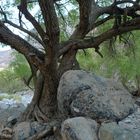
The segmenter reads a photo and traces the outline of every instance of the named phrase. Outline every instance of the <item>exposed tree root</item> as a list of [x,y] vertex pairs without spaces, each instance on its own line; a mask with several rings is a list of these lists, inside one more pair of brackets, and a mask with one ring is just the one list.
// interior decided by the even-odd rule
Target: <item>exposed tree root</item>
[[34,112],[35,118],[38,122],[47,122],[48,120],[47,116],[43,114],[43,113],[36,104]]
[[31,119],[31,118],[38,121],[39,122],[47,122],[48,120],[47,116],[44,114],[43,113],[38,106],[39,105],[31,104],[27,107],[26,111],[22,114],[22,115],[20,119],[20,121],[27,121]]
[[25,111],[21,116],[19,120],[20,122],[30,120],[30,117],[31,119],[34,111],[35,105],[36,104],[30,103],[32,104],[29,104]]
[[41,139],[46,137],[49,136],[47,137],[54,135],[56,136],[54,137],[60,138],[60,134],[55,133],[58,132],[58,128],[60,127],[60,121],[53,121],[49,123],[48,123],[45,129],[45,130],[42,131],[37,133],[32,136],[26,139],[29,140],[41,140]]
[[60,128],[54,126],[53,129],[54,135],[57,140],[62,140],[61,131],[60,133]]
[[26,139],[28,140],[38,140],[47,136],[49,136],[53,135],[53,129],[51,128],[47,128],[49,129],[45,129],[45,130],[35,134],[36,135],[34,135],[30,137]]
[[[56,120],[46,123],[46,126],[44,130],[40,132],[36,133],[33,135],[27,138],[26,140],[42,140],[43,138],[52,137],[52,136],[56,138],[57,140],[61,140],[61,136],[60,131],[61,122],[58,118],[58,120]],[[0,140],[11,140],[13,136],[13,130],[10,128],[6,127],[5,129],[4,127],[0,134]]]

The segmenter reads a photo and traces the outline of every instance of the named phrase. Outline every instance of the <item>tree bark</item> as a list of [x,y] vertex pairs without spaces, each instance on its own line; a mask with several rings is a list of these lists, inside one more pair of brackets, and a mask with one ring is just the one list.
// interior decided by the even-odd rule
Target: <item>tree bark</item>
[[46,71],[45,76],[40,73],[39,74],[37,77],[37,81],[36,81],[34,94],[33,98],[31,102],[28,106],[26,110],[22,116],[20,120],[21,121],[23,121],[33,119],[42,122],[46,122],[52,119],[55,115],[57,111],[57,94],[58,80],[57,73],[53,72],[49,69],[50,70]]
[[36,74],[36,78],[37,78],[35,85],[35,89],[33,98],[31,102],[28,106],[26,110],[23,114],[20,120],[20,121],[31,120],[31,119],[36,120],[40,122],[47,122],[59,117],[59,113],[57,109],[57,90],[60,78],[61,78],[62,74],[68,70],[73,69],[79,69],[79,66],[77,61],[76,60],[75,55],[76,57],[76,52],[72,51],[71,54],[69,51],[67,55],[63,57],[61,64],[61,67],[60,65],[58,69],[57,66],[55,63],[55,62],[49,64],[51,65],[46,66],[45,72],[43,72],[43,75],[41,72],[37,72],[40,74]]

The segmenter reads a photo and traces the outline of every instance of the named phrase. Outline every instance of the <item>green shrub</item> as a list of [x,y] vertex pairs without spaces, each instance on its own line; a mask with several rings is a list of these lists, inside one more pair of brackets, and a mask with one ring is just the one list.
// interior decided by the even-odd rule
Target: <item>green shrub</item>
[[2,92],[11,93],[12,93],[23,90],[25,89],[25,85],[24,84],[18,76],[13,70],[14,69],[12,69],[8,68],[10,69],[5,69],[1,71],[0,72],[0,89]]

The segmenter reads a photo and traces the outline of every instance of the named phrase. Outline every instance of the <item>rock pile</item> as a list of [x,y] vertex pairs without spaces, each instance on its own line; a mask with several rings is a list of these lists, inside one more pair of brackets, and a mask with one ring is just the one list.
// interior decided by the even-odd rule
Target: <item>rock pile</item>
[[[65,114],[66,118],[60,121],[53,122],[49,122],[44,124],[37,122],[22,122],[14,126],[12,130],[11,139],[14,140],[33,140],[37,139],[46,140],[140,140],[140,107],[135,104],[135,101],[130,94],[124,88],[121,84],[113,80],[100,77],[88,72],[77,70],[73,70],[67,72],[62,76],[59,84],[57,98],[59,111],[63,114]],[[12,117],[8,119],[10,123],[16,119]],[[10,133],[8,130],[8,134]],[[138,99],[137,102],[138,105]]]

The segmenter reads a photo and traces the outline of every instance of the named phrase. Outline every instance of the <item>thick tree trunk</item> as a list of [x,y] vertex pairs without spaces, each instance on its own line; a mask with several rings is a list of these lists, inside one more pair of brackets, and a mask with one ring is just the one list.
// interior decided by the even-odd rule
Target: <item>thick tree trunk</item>
[[43,87],[42,94],[39,99],[38,104],[41,111],[42,113],[43,111],[43,115],[44,113],[46,117],[47,115],[47,119],[49,119],[53,117],[57,111],[57,94],[58,80],[57,75],[56,73],[52,71],[48,71],[48,73],[47,71],[44,79],[44,83]]
[[59,117],[59,113],[57,109],[57,90],[60,78],[65,71],[72,69],[79,69],[79,66],[77,61],[75,57],[76,55],[76,51],[71,51],[64,55],[61,63],[58,69],[55,62],[50,64],[51,65],[46,67],[48,68],[45,68],[45,72],[42,74],[40,73],[38,74],[35,86],[35,90],[34,95],[32,101],[29,105],[24,113],[21,118],[21,121],[30,120],[32,119],[43,122],[47,122],[58,117]]
[[22,121],[34,119],[35,120],[44,122],[44,121],[46,122],[53,118],[53,117],[57,111],[57,92],[58,82],[57,75],[54,73],[50,71],[51,72],[47,71],[46,70],[46,74],[47,75],[43,76],[40,74],[38,75],[35,87],[34,95],[32,100],[30,104],[28,106],[26,110],[23,115],[22,115],[20,120]]

